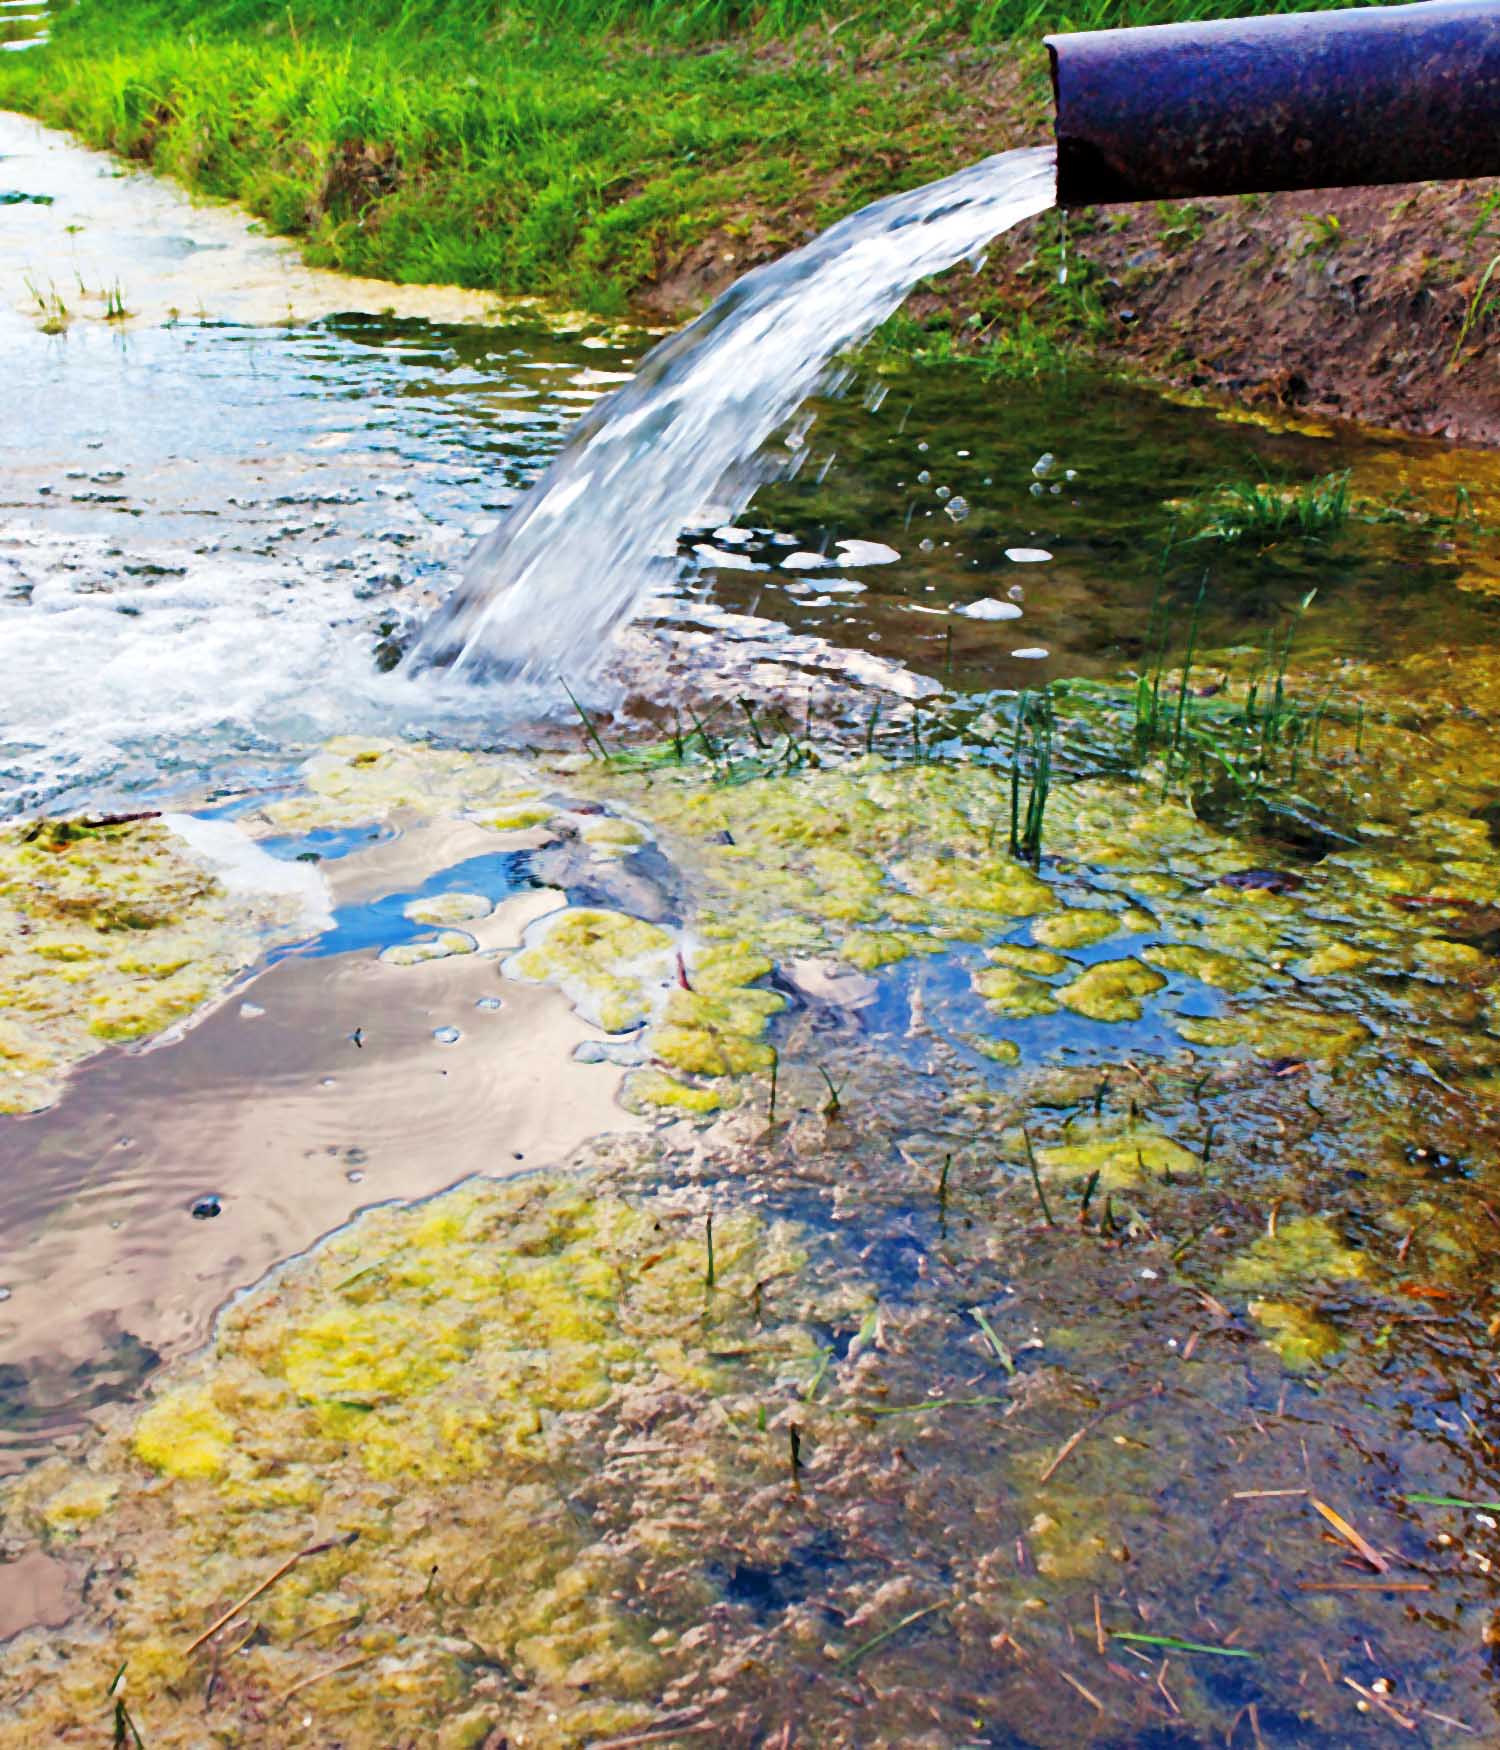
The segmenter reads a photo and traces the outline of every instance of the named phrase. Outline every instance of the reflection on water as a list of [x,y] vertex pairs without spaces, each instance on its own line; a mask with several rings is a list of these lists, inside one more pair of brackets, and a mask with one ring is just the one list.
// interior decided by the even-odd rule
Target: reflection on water
[[[510,1174],[557,1161],[594,1133],[632,1127],[615,1101],[621,1073],[607,1062],[572,1061],[576,1047],[595,1035],[554,992],[508,983],[500,1001],[497,956],[517,946],[528,923],[563,901],[525,878],[522,852],[472,854],[491,833],[455,826],[389,841],[326,868],[339,903],[333,930],[229,997],[178,1042],[148,1051],[109,1050],[84,1067],[63,1103],[34,1117],[0,1123],[0,1469],[42,1452],[90,1406],[133,1393],[160,1359],[201,1342],[222,1299],[372,1203],[425,1196],[473,1173]],[[461,890],[499,899],[492,913],[467,927],[470,951],[419,964],[383,965],[370,950],[426,934],[403,915],[412,898]]]

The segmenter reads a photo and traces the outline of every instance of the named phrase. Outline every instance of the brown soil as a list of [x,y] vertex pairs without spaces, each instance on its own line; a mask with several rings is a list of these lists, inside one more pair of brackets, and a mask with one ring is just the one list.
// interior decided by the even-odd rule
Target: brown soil
[[[1500,198],[1500,182],[1476,182],[1298,193],[1080,213],[1069,220],[1072,275],[1086,274],[1108,317],[1101,350],[1177,384],[1227,391],[1247,400],[1345,417],[1474,444],[1500,444],[1500,356],[1495,347],[1500,295],[1489,310],[1487,272],[1500,247],[1485,201]],[[996,289],[1014,299],[1046,300],[1023,244],[1001,252]]]
[[[1485,278],[1500,249],[1500,181],[1252,196],[1074,212],[1067,218],[1069,289],[1056,284],[1058,217],[1050,214],[1001,240],[982,274],[963,268],[915,294],[907,308],[921,321],[951,328],[962,343],[1022,308],[1059,336],[1072,334],[1104,359],[1179,386],[1226,392],[1263,405],[1349,418],[1472,444],[1500,445],[1500,270]],[[679,320],[697,310],[747,269],[812,236],[840,204],[837,172],[779,211],[744,210],[662,267],[643,304],[657,320]],[[1015,63],[964,49],[919,75],[958,124],[954,164],[1047,136],[1051,111],[1039,58]],[[909,66],[869,52],[855,74],[871,80],[910,79]]]

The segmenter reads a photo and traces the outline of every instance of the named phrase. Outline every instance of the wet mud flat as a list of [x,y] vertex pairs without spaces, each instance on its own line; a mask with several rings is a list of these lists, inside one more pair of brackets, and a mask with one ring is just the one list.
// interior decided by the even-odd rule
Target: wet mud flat
[[[758,498],[744,528],[693,531],[684,582],[575,717],[496,735],[374,667],[374,650],[440,588],[459,527],[501,506],[630,351],[620,338],[373,317],[303,329],[142,327],[123,353],[104,314],[49,335],[29,311],[0,335],[45,411],[70,381],[140,395],[215,365],[240,425],[193,459],[145,427],[138,474],[108,481],[125,428],[49,424],[45,468],[13,467],[5,647],[36,685],[6,766],[34,813],[0,828],[0,1743],[1235,1746],[1493,1742],[1500,1478],[1493,1444],[1496,1095],[1500,1090],[1500,636],[1494,466],[1486,457],[1074,383],[998,394],[960,373],[900,374],[818,411],[816,466]],[[111,737],[87,713],[91,638],[134,654],[109,673]],[[252,631],[266,687],[225,705]]]

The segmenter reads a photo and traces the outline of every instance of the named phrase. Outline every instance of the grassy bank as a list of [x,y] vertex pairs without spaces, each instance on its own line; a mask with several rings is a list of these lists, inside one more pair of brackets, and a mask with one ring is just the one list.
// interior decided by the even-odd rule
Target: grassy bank
[[614,314],[654,289],[662,311],[688,309],[731,268],[784,250],[869,198],[944,173],[986,151],[1045,137],[1048,115],[1039,34],[1048,27],[1146,21],[1246,8],[1218,0],[1088,0],[1066,12],[1027,0],[959,0],[935,7],[894,0],[852,14],[823,0],[781,0],[752,9],[730,0],[535,0],[521,8],[464,0],[355,4],[342,0],[232,0],[206,7],[183,0],[81,0],[58,17],[53,42],[41,52],[0,58],[0,100],[167,173],[205,194],[244,201],[276,231],[300,237],[314,262],[401,281],[437,281],[552,296]]

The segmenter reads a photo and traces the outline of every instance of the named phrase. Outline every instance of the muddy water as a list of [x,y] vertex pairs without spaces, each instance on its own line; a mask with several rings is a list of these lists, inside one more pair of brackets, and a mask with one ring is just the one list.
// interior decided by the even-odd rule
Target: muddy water
[[[830,1744],[1234,1746],[1492,1742],[1500,1471],[1492,1444],[1500,799],[1495,470],[1486,458],[1184,406],[1105,384],[1000,386],[959,371],[868,373],[810,427],[814,463],[726,527],[686,531],[683,577],[593,707],[611,761],[570,722],[509,730],[499,701],[417,690],[377,669],[480,530],[542,466],[570,417],[639,356],[636,338],[305,274],[273,243],[8,121],[0,179],[55,199],[5,207],[3,362],[27,415],[0,431],[7,811],[185,803],[325,883],[331,923],[248,914],[209,996],[112,1045],[76,1022],[184,979],[156,932],[215,949],[222,895],[135,881],[154,823],[3,842],[3,899],[23,922],[2,958],[6,1065],[25,1061],[37,1111],[0,1120],[0,1463],[0,1635],[26,1630],[0,1657],[0,1743],[93,1742],[114,1729],[113,1675],[146,1741],[314,1744],[412,1742]],[[1209,756],[1139,746],[1126,674],[1149,653],[1152,602],[1178,662],[1198,597],[1195,670],[1163,686],[1207,731],[1244,704],[1262,648],[1315,586],[1288,670],[1299,702],[1338,701],[1248,803]],[[1370,508],[1316,541],[1191,542],[1196,511],[1226,479],[1307,480],[1351,467]],[[1040,861],[1007,855],[1037,764],[1011,789],[1013,690],[1053,681],[1058,727]],[[196,1653],[184,1649],[290,1556],[349,1530]],[[98,839],[123,886],[80,897],[69,876]],[[107,319],[114,263],[132,319]]]

